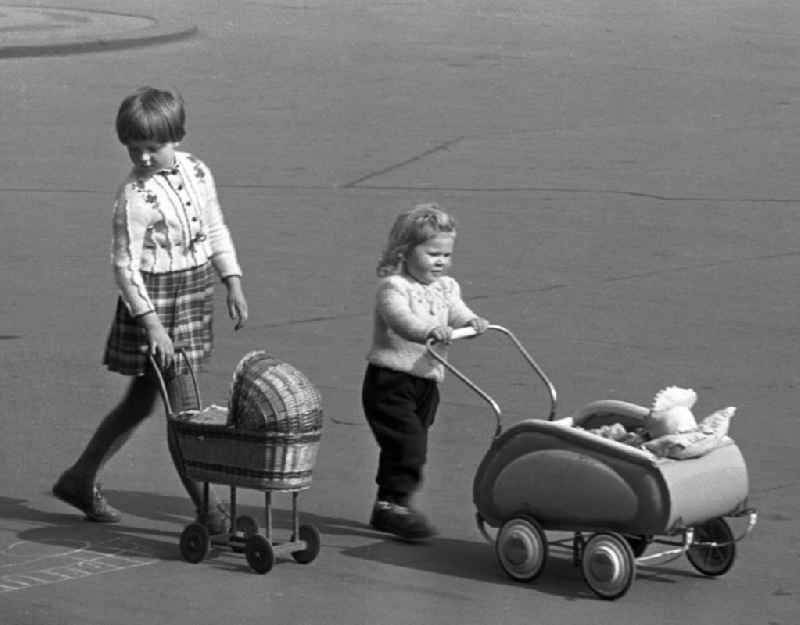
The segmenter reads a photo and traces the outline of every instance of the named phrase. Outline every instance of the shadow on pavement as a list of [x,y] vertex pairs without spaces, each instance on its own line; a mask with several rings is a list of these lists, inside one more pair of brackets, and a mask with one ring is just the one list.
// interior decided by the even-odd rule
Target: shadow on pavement
[[18,543],[28,542],[51,547],[93,549],[127,553],[166,560],[178,560],[181,556],[176,548],[176,533],[137,526],[124,521],[118,524],[100,524],[86,522],[78,511],[71,512],[66,508],[64,513],[44,512],[28,506],[28,500],[0,497],[0,519],[21,521],[37,526],[18,532],[16,537]]
[[[109,500],[127,516],[121,523],[108,525],[85,522],[78,512],[53,513],[40,511],[29,506],[27,500],[0,497],[0,519],[22,521],[38,526],[18,533],[17,541],[34,543],[51,548],[108,550],[168,561],[180,560],[179,539],[181,531],[193,519],[191,504],[185,498],[133,491],[107,491]],[[326,536],[346,535],[360,537],[369,541],[358,546],[340,548],[338,553],[345,557],[498,585],[522,585],[506,577],[497,563],[492,546],[485,542],[437,537],[424,544],[409,544],[376,532],[362,522],[304,512],[300,506],[300,522],[314,524],[322,534],[324,547]],[[570,551],[555,543],[551,544],[550,554],[545,568],[540,577],[530,585],[532,590],[569,599],[583,599],[595,597],[582,578],[580,569],[573,565]],[[637,577],[650,582],[675,583],[675,577],[698,577],[695,573],[670,567],[642,566],[637,569]],[[273,526],[276,540],[286,540],[291,530],[291,510],[273,506]],[[241,569],[243,562],[219,556],[228,549],[217,549],[208,560],[208,564],[223,569]],[[238,507],[237,513],[252,516],[260,525],[264,523],[264,507],[244,504]],[[135,517],[174,524],[171,529],[155,529],[135,524]]]

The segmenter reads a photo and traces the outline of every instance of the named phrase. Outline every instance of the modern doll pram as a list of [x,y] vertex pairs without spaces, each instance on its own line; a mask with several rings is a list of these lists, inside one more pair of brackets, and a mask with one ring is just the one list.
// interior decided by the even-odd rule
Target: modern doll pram
[[[747,505],[749,483],[745,462],[736,444],[730,439],[701,457],[679,460],[656,457],[641,449],[603,437],[587,430],[619,422],[628,430],[642,426],[650,410],[632,403],[610,400],[592,402],[567,419],[556,420],[556,389],[514,334],[496,324],[489,328],[507,336],[547,387],[552,402],[547,420],[527,419],[503,431],[500,409],[496,401],[428,345],[428,352],[490,404],[496,418],[495,435],[474,477],[473,494],[479,530],[494,547],[499,564],[512,579],[531,582],[542,572],[549,553],[545,530],[572,532],[572,560],[580,566],[586,583],[600,598],[615,599],[624,595],[634,581],[637,563],[672,560],[685,553],[693,567],[708,577],[725,574],[735,561],[736,543],[755,526],[757,513]],[[725,517],[748,517],[746,529],[736,538]],[[670,546],[667,550],[644,555],[650,543]],[[476,335],[470,328],[455,331],[454,339]],[[498,528],[493,538],[486,527]]]

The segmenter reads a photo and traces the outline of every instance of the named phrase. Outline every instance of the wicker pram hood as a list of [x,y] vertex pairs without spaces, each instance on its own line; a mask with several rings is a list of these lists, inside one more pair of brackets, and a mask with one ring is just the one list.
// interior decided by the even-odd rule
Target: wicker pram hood
[[262,349],[246,354],[235,368],[229,398],[229,421],[236,429],[285,433],[317,433],[321,430],[323,417],[320,393],[303,373],[290,364],[278,359]]

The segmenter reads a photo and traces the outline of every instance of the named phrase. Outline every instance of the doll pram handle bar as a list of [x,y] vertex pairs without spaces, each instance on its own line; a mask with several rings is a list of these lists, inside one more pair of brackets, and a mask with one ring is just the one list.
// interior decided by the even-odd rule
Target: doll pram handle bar
[[[429,339],[426,343],[428,353],[487,402],[493,410],[496,420],[496,425],[494,436],[496,437],[502,432],[502,415],[499,405],[493,398],[453,365],[443,356],[434,349],[435,340]],[[557,391],[545,373],[523,345],[510,330],[500,325],[490,324],[487,329],[499,332],[507,336],[516,347],[547,388],[550,398],[550,412],[548,417],[551,421],[555,419],[557,403]],[[471,327],[466,327],[453,330],[450,340],[455,340],[477,336],[477,332]]]
[[[176,414],[172,407],[165,379],[164,374],[152,354],[148,356],[159,384],[160,391],[168,417],[171,418]],[[183,348],[179,348],[175,350],[175,358],[181,358],[189,374],[192,385],[195,403],[193,407],[199,410],[202,408],[198,382],[193,368]]]

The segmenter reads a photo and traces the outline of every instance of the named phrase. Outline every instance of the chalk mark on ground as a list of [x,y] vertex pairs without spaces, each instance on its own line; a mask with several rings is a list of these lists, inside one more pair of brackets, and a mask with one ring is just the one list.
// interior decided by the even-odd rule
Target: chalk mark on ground
[[[137,545],[127,540],[116,545],[117,541],[112,541],[106,544],[97,545],[92,548],[75,549],[36,558],[35,560],[52,559],[52,565],[34,569],[30,569],[22,564],[31,564],[31,560],[19,563],[20,571],[6,573],[0,576],[0,594],[18,591],[114,572],[150,565],[158,561],[139,549]],[[25,541],[15,543],[11,547],[23,545]]]

